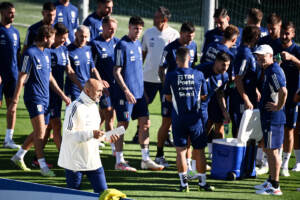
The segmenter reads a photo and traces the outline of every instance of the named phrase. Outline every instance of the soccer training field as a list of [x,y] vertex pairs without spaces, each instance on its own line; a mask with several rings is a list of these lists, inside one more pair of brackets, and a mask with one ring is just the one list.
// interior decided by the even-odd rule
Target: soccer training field
[[[176,155],[175,148],[165,147],[165,155],[171,166],[163,171],[156,172],[140,170],[136,173],[115,171],[114,168],[115,159],[111,154],[110,146],[106,145],[101,156],[102,162],[104,166],[108,185],[111,188],[115,188],[127,194],[129,198],[138,199],[170,199],[190,199],[188,200],[200,199],[300,199],[300,192],[296,192],[296,188],[300,187],[300,173],[291,172],[291,177],[280,177],[281,189],[284,195],[280,197],[265,197],[256,195],[253,186],[261,183],[267,178],[267,174],[254,179],[247,179],[239,181],[225,181],[213,180],[208,177],[208,182],[212,185],[216,187],[216,191],[211,193],[207,192],[199,192],[197,187],[198,181],[195,180],[190,183],[190,193],[182,193],[175,191],[179,186],[179,180],[176,168]],[[58,152],[52,140],[45,147],[46,161],[54,165],[54,171],[57,176],[52,178],[48,177],[42,177],[38,169],[32,168],[32,172],[24,172],[18,169],[11,163],[10,159],[17,150],[3,149],[2,145],[6,128],[6,106],[5,102],[0,110],[0,139],[1,143],[0,152],[0,177],[50,185],[66,187],[64,169],[57,167]],[[23,43],[27,28],[26,25],[31,25],[41,19],[41,4],[32,4],[27,1],[9,0],[15,4],[16,10],[15,27],[20,31],[21,37]],[[17,113],[17,120],[15,130],[14,139],[17,144],[22,144],[26,137],[32,130],[28,113],[23,102],[23,95],[21,95]],[[124,148],[125,159],[129,161],[132,166],[140,169],[141,154],[139,145],[131,143],[131,140],[136,131],[136,121],[132,121],[125,135],[126,144]],[[155,100],[150,106],[150,114],[151,124],[150,133],[151,137],[150,150],[151,157],[154,159],[156,148],[156,139],[157,131],[161,123],[160,106],[158,95]],[[119,22],[117,36],[120,37],[127,33],[128,16],[115,16]],[[25,161],[29,168],[34,155],[33,149],[25,155]],[[85,177],[82,183],[82,190],[88,191],[92,191],[89,181]],[[196,34],[196,40],[198,45],[198,49],[201,49],[200,42],[200,27],[197,27]],[[145,19],[145,29],[152,26],[152,19]],[[296,161],[293,154],[288,167],[292,168]],[[174,28],[179,29],[180,24],[171,24]]]

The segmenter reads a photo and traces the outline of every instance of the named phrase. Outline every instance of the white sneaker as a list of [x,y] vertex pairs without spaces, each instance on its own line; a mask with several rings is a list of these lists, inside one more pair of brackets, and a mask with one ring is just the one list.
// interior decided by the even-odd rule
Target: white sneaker
[[44,176],[51,177],[55,177],[56,176],[54,172],[49,169],[48,167],[43,167],[45,168],[41,168],[40,171],[43,177]]
[[271,187],[266,188],[262,190],[258,190],[257,189],[256,194],[263,195],[272,195],[279,196],[283,194],[280,189],[280,188],[279,186],[276,190],[275,188],[271,186]]
[[159,165],[161,165],[165,167],[169,167],[170,166],[164,157],[163,156],[161,157],[156,157],[154,161],[156,163]]
[[292,171],[296,172],[300,172],[300,163],[296,163],[292,170]]
[[164,166],[162,165],[157,164],[152,160],[150,159],[146,161],[142,160],[141,163],[141,169],[147,169],[155,171],[160,171],[164,169]]
[[14,149],[18,149],[22,146],[15,144],[13,140],[12,140],[8,142],[4,142],[3,147],[5,148]]
[[255,185],[254,188],[257,190],[263,190],[267,188],[272,186],[271,183],[266,180],[265,182],[259,185]]
[[290,175],[289,170],[287,169],[281,168],[280,175],[280,176],[289,177]]
[[21,169],[24,171],[31,171],[31,169],[27,167],[23,159],[21,159],[15,155],[11,158],[11,161]]
[[256,167],[256,171],[257,175],[261,175],[265,174],[269,172],[269,167],[266,165],[261,167],[260,168]]

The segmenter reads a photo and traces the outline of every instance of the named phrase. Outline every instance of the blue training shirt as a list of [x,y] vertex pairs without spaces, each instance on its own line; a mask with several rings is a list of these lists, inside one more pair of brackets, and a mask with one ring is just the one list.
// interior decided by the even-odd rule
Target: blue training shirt
[[24,53],[22,61],[22,65],[21,72],[28,74],[28,79],[25,84],[24,95],[24,101],[31,102],[38,104],[42,103],[48,105],[49,101],[49,81],[51,69],[51,56],[50,49],[45,48],[42,52],[37,46],[33,45],[27,49]]
[[261,100],[259,104],[260,113],[261,117],[261,121],[264,122],[274,124],[285,124],[286,120],[286,117],[283,109],[282,109],[278,111],[270,112],[272,111],[267,111],[265,107],[268,102],[271,102],[276,103],[278,100],[278,92],[280,88],[285,87],[286,87],[286,79],[283,71],[277,63],[275,61],[275,63],[271,65],[267,68],[264,71],[264,77],[262,87]]
[[16,80],[18,79],[18,52],[19,54],[21,48],[20,43],[20,38],[19,31],[13,26],[12,25],[8,28],[4,27],[1,23],[0,25],[0,75],[3,81]]
[[[122,37],[122,38],[117,44],[115,48],[115,65],[118,66],[122,67],[122,69],[121,74],[127,87],[136,99],[142,98],[144,91],[143,72],[142,49],[141,44],[139,40],[135,41],[133,41],[126,35]],[[122,93],[121,88],[117,84],[117,88],[122,95]]]
[[207,95],[207,91],[206,84],[203,74],[199,71],[191,68],[178,68],[173,71],[167,74],[164,87],[164,94],[168,95],[172,95],[172,100],[173,108],[172,117],[179,117],[184,118],[184,116],[194,114],[201,116],[201,95]]
[[281,48],[281,43],[279,38],[274,40],[275,39],[272,39],[270,35],[266,35],[268,36],[265,36],[259,39],[258,43],[258,47],[260,45],[267,44],[271,46],[273,50],[273,54],[274,56],[278,54],[279,52],[280,54]]
[[115,37],[114,37],[109,41],[108,42],[104,40],[102,36],[101,35],[91,42],[93,56],[94,56],[95,65],[102,79],[108,82],[110,85],[115,84],[115,80],[113,74],[113,69],[115,65],[115,56],[114,52],[116,45],[119,41],[119,39]]
[[[160,66],[162,66],[167,69],[167,73],[168,72],[172,71],[177,68],[176,57],[176,53],[177,49],[183,46],[183,45],[180,44],[179,39],[177,39],[167,45],[164,49],[163,56],[162,54],[161,62]],[[197,46],[195,42],[193,40],[189,45],[185,46],[188,50],[189,49],[190,56],[189,67],[192,67],[193,63],[196,63],[197,61]]]
[[57,1],[55,4],[56,8],[56,16],[54,24],[58,23],[59,22],[64,24],[69,31],[69,35],[68,39],[71,41],[67,41],[67,44],[73,43],[75,39],[75,31],[77,28],[79,24],[78,11],[77,6],[76,8],[73,4],[69,3],[68,6],[65,6],[61,4]]
[[36,35],[37,36],[39,28],[42,26],[43,26],[43,24],[42,20],[30,26],[27,31],[25,40],[24,41],[24,45],[26,45],[28,47],[32,45],[33,45]]
[[84,20],[83,25],[89,27],[90,31],[90,41],[94,40],[97,37],[102,33],[102,22],[103,18],[100,18],[97,14],[96,12],[95,12],[91,14]]
[[[94,62],[92,58],[91,47],[86,45],[80,48],[75,45],[72,43],[67,47],[68,51],[70,64],[73,69],[75,72],[80,83],[82,83],[81,84],[83,88],[85,84],[91,76],[91,69],[95,67]],[[66,92],[68,95],[71,94],[77,97],[79,96],[81,91],[80,90],[76,84],[74,84],[67,76],[66,81],[65,89],[66,87]]]

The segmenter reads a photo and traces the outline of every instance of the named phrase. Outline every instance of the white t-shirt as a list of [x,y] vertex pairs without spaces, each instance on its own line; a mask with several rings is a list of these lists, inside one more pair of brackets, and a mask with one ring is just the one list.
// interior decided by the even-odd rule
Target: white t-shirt
[[142,50],[147,52],[147,53],[144,65],[144,81],[154,83],[161,83],[160,79],[158,75],[158,70],[164,48],[171,42],[180,37],[178,31],[170,27],[167,28],[161,32],[155,26],[151,28],[146,30],[143,36],[142,41]]

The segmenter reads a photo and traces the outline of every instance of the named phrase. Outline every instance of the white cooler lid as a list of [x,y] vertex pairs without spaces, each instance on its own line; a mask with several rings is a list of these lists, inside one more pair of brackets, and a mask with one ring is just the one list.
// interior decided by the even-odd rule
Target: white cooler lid
[[257,141],[255,142],[259,142],[262,138],[263,137],[261,125],[260,116],[260,112],[258,109],[250,110],[248,109],[244,111],[244,112],[240,123],[238,135],[238,140],[244,143],[246,143],[249,139],[253,139]]

